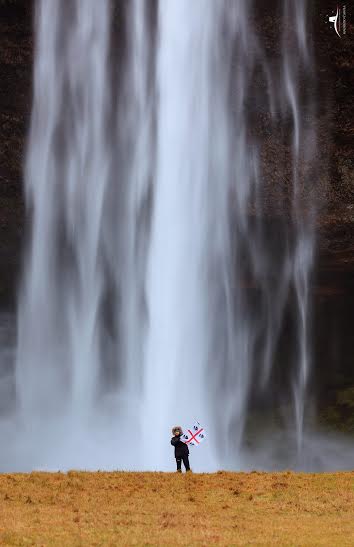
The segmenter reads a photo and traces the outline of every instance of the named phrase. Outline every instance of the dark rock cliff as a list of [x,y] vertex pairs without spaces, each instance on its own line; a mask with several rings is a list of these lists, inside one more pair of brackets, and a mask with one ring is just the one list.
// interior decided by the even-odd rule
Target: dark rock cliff
[[24,228],[24,206],[22,177],[26,136],[30,117],[31,99],[31,84],[33,49],[32,14],[32,1],[7,1],[1,0],[0,5],[0,121],[0,300],[6,306],[13,305],[15,289],[17,284],[21,257],[21,252]]

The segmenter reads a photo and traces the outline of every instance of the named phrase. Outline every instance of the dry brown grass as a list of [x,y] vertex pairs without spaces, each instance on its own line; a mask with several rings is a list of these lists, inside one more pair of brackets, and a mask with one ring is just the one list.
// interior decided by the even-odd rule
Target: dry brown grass
[[221,472],[213,474],[129,473],[104,473],[68,472],[0,475],[0,545],[83,545],[253,545],[303,545],[354,546],[354,472],[328,474],[266,473],[237,473]]

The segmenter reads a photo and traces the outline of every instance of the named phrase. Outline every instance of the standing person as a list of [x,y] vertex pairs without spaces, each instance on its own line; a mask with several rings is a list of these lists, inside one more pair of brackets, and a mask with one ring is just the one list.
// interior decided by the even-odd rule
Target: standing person
[[188,472],[191,471],[189,463],[189,450],[187,444],[181,441],[181,437],[183,433],[181,426],[176,426],[172,428],[172,432],[173,436],[171,440],[171,445],[175,447],[175,455],[177,466],[177,472],[181,473],[182,471],[181,467],[182,459],[187,473]]

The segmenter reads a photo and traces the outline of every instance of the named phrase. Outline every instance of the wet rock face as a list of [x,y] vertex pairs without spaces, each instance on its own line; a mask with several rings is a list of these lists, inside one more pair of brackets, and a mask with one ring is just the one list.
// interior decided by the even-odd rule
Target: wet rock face
[[12,307],[14,303],[14,296],[19,272],[24,222],[24,211],[22,177],[26,134],[30,116],[31,100],[32,48],[33,41],[32,30],[32,5],[31,1],[0,0],[0,7],[0,123],[0,300],[3,305]]
[[[333,271],[333,280],[337,279],[335,273],[339,274],[338,283],[333,283],[339,288],[353,290],[353,285],[346,283],[342,284],[342,279],[345,274],[350,277],[349,272],[354,272],[354,181],[353,136],[354,103],[352,97],[354,82],[353,72],[354,62],[354,20],[347,19],[347,34],[339,38],[329,24],[320,24],[316,46],[318,69],[320,97],[325,96],[323,111],[325,107],[328,113],[324,112],[323,133],[326,129],[326,140],[319,142],[320,147],[324,146],[324,153],[328,164],[325,204],[319,220],[320,269],[327,273]],[[327,14],[331,15],[335,7],[329,2],[317,2],[318,11],[321,16],[320,21],[327,20]]]
[[[354,73],[354,19],[347,13],[347,34],[340,39],[328,22],[328,15],[332,15],[335,6],[331,0],[316,0],[309,2],[308,22],[313,40],[315,59],[314,90],[316,94],[316,121],[318,130],[317,167],[313,174],[313,185],[307,190],[314,194],[318,209],[317,221],[318,253],[314,278],[314,296],[315,373],[323,397],[339,371],[343,378],[349,380],[354,344],[350,328],[354,323],[354,212],[353,137],[354,103],[352,96]],[[23,192],[23,169],[26,137],[31,109],[33,45],[33,0],[0,0],[0,251],[0,305],[13,307],[15,291],[20,268],[25,219]],[[251,103],[247,108],[254,123],[254,129],[266,142],[263,152],[267,190],[264,194],[264,213],[271,223],[288,214],[289,190],[284,186],[287,179],[289,143],[280,142],[276,132],[270,130],[269,114],[261,108],[253,112]],[[281,29],[281,2],[272,1],[259,3],[254,13],[254,21],[268,59],[275,62],[279,53],[277,46]],[[118,20],[120,2],[115,0]],[[114,38],[114,42],[119,48],[119,40]]]
[[1,76],[0,97],[0,115],[1,119],[0,132],[0,163],[1,197],[21,197],[22,192],[21,183],[24,145],[31,105],[32,39],[32,11],[30,2],[14,2],[10,3],[0,2],[0,29],[1,33],[0,56],[0,72]]

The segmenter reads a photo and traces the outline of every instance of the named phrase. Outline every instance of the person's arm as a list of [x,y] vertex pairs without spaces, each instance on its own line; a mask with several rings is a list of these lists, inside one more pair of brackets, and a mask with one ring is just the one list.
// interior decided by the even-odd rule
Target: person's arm
[[171,445],[175,446],[179,441],[180,440],[180,436],[174,436],[171,440]]

